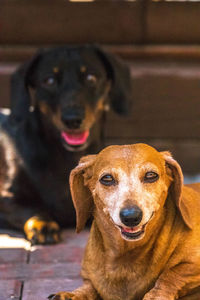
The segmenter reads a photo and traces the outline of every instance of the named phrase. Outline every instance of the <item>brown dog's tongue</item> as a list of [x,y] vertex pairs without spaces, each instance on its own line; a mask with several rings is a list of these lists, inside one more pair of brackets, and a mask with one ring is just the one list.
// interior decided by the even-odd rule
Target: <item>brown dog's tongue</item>
[[83,131],[85,132],[77,133],[72,133],[62,132],[62,134],[61,134],[63,139],[70,145],[81,145],[85,143],[89,135],[89,131]]
[[125,228],[126,227],[122,228],[123,232],[125,232],[132,233],[137,232],[141,230],[141,228],[142,227],[138,226],[137,227]]

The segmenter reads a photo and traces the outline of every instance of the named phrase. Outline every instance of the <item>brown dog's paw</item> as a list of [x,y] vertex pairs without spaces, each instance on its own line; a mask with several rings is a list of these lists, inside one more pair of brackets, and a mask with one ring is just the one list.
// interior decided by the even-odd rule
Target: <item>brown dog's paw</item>
[[32,245],[41,244],[51,244],[58,243],[60,240],[60,228],[59,226],[56,222],[52,221],[47,221],[40,217],[36,216],[33,217],[27,220],[24,226],[24,230],[26,237],[31,243]]
[[58,292],[60,293],[50,295],[48,298],[48,299],[53,300],[72,300],[74,295],[73,293],[69,292]]
[[144,300],[174,300],[175,298],[175,297],[165,293],[161,290],[152,289],[151,291],[146,294],[145,295],[143,299]]

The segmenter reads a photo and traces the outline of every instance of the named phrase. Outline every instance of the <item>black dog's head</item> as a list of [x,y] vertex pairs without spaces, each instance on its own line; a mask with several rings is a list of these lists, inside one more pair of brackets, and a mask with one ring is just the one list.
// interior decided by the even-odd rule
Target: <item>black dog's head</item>
[[[84,46],[74,46],[62,47],[41,51],[28,62],[17,70],[13,75],[11,83],[11,117],[20,122],[24,120],[29,116],[31,104],[40,112],[43,118],[54,126],[66,147],[70,149],[74,147],[81,149],[86,146],[90,135],[90,131],[94,124],[98,120],[106,106],[110,104],[113,110],[119,114],[127,114],[131,100],[130,76],[129,69],[119,60],[112,55],[105,52],[98,47],[86,45]],[[29,91],[29,87],[33,88],[35,94],[34,101],[31,102]]]

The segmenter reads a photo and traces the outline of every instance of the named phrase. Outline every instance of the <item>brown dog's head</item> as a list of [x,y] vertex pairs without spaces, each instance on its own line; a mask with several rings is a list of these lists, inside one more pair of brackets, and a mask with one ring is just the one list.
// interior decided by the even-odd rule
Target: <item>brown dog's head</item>
[[189,227],[191,226],[187,208],[181,195],[183,182],[183,177],[181,169],[177,162],[171,156],[169,152],[159,152],[147,145],[143,144],[134,144],[136,145],[116,146],[111,146],[106,148],[97,155],[93,155],[82,158],[78,166],[71,172],[70,181],[72,197],[76,211],[77,217],[77,231],[80,231],[84,226],[88,218],[93,211],[98,215],[104,216],[120,230],[122,237],[126,240],[137,240],[142,239],[145,234],[145,229],[160,209],[162,209],[169,193],[171,194],[176,205],[182,216],[183,220]]
[[[49,135],[51,130],[59,136],[64,146],[69,150],[81,150],[87,146],[90,142],[92,130],[102,115],[102,112],[108,108],[109,104],[114,111],[121,115],[125,114],[130,110],[131,94],[131,82],[129,69],[125,64],[114,56],[106,52],[97,46],[87,45],[80,46],[70,46],[60,47],[39,51],[30,61],[23,65],[13,74],[11,84],[11,117],[18,122],[24,121],[30,114],[30,105],[41,114],[39,119],[48,123]],[[32,88],[34,96],[32,100],[29,91],[30,86]]]

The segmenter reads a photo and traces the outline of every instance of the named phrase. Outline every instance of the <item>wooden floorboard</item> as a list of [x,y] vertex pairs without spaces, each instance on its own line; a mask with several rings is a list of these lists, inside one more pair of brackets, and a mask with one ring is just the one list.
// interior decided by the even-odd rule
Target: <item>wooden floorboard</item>
[[47,296],[56,293],[56,292],[66,290],[71,291],[78,287],[82,284],[82,280],[80,278],[78,279],[69,279],[63,278],[65,279],[58,278],[60,279],[55,278],[57,279],[42,279],[44,280],[38,279],[30,280],[25,282],[23,290],[23,300],[34,300],[38,299],[43,300],[47,300]]
[[11,299],[16,300],[20,300],[21,296],[22,285],[23,283],[17,280],[0,280],[0,300],[6,300]]
[[21,234],[13,232],[0,231],[0,300],[6,300],[10,299],[19,300],[24,300],[47,299],[48,295],[63,290],[72,290],[81,285],[82,281],[80,276],[81,262],[85,246],[88,236],[88,230],[76,235],[75,230],[68,230],[62,233],[62,242],[56,245],[40,246],[31,246],[24,238]]

